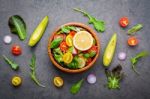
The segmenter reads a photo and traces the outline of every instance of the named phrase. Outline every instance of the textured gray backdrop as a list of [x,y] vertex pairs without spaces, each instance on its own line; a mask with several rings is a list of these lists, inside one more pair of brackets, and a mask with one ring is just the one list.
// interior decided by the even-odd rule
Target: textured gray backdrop
[[[0,99],[150,99],[150,68],[149,63],[150,57],[142,59],[137,66],[137,70],[142,74],[138,77],[131,69],[129,59],[137,53],[143,50],[147,50],[150,51],[150,36],[149,32],[150,22],[150,15],[149,11],[150,7],[150,0],[0,0]],[[65,23],[74,21],[77,22],[81,22],[87,24],[88,19],[82,16],[82,14],[74,11],[73,10],[74,7],[78,7],[84,9],[94,16],[100,19],[105,20],[106,24],[106,31],[103,33],[97,33],[97,35],[100,39],[101,47],[101,54],[93,68],[86,72],[81,74],[67,74],[60,71],[55,68],[52,64],[47,54],[47,44],[48,38],[56,27]],[[107,81],[104,73],[104,69],[102,65],[102,56],[106,45],[109,39],[115,31],[118,35],[117,49],[115,56],[110,68],[115,67],[118,63],[122,64],[126,77],[121,83],[121,90],[109,90],[104,87]],[[19,40],[17,36],[10,33],[8,25],[8,21],[9,17],[16,14],[21,15],[25,21],[27,25],[27,29],[28,35],[27,39],[23,42]],[[28,47],[27,43],[31,34],[36,26],[45,15],[49,15],[50,21],[45,33],[41,40],[35,48]],[[139,40],[139,44],[136,48],[131,48],[126,44],[128,36],[126,34],[127,29],[138,23],[144,23],[144,28],[135,35]],[[38,87],[34,82],[30,80],[29,73],[29,69],[28,64],[30,60],[32,51],[35,52],[37,57],[37,76],[41,82],[47,87],[45,88]],[[72,84],[81,79],[86,77],[90,73],[95,73],[97,77],[97,84],[91,85],[86,82],[85,81],[79,93],[75,95],[70,94],[69,90]],[[16,57],[11,54],[10,49],[12,45],[5,45],[3,42],[3,36],[10,34],[13,38],[12,44],[16,43],[20,45],[23,50],[23,55]],[[13,59],[20,64],[20,71],[15,72],[5,63],[1,56],[3,54],[4,54]],[[20,75],[23,79],[23,84],[18,88],[11,87],[10,80],[13,75]],[[128,28],[123,30],[119,27],[118,22],[119,18],[123,16],[129,16],[130,24]],[[59,89],[55,87],[52,82],[54,76],[59,76],[63,77],[65,83],[63,87]],[[127,57],[126,61],[122,62],[118,61],[117,57],[117,53],[121,51],[127,51]],[[92,28],[94,26],[88,25]]]

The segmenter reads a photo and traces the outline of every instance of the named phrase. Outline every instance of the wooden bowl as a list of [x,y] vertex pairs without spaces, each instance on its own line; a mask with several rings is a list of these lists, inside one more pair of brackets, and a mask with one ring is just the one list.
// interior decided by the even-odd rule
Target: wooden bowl
[[83,28],[87,31],[92,34],[92,35],[95,39],[98,47],[98,50],[96,55],[92,61],[91,63],[84,67],[80,69],[73,69],[65,68],[58,63],[57,64],[57,60],[56,62],[53,56],[52,52],[50,48],[51,41],[53,40],[54,34],[55,34],[60,30],[61,26],[60,26],[54,30],[54,31],[50,37],[49,36],[48,47],[48,54],[52,62],[56,67],[64,72],[71,73],[78,73],[86,71],[93,66],[93,65],[96,61],[99,55],[100,51],[100,43],[98,38],[96,34],[93,29],[92,29],[86,25],[81,23],[75,22],[71,22],[63,25],[64,26],[75,26]]

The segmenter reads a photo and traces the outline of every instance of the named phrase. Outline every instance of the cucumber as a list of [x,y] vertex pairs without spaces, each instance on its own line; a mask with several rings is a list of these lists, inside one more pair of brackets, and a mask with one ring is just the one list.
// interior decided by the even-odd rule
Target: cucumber
[[44,33],[46,28],[48,24],[48,20],[49,20],[48,16],[45,16],[43,19],[36,28],[32,34],[29,41],[28,45],[31,46],[31,47],[36,45],[41,38]]
[[83,68],[85,66],[86,62],[84,58],[83,57],[79,57],[78,60],[78,68]]
[[106,67],[108,67],[110,64],[113,58],[116,47],[117,39],[117,35],[118,34],[114,33],[109,42],[105,50],[103,57],[103,65]]

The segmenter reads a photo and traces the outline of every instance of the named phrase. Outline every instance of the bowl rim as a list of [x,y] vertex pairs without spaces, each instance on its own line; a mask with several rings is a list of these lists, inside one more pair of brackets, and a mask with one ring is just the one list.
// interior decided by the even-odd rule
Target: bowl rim
[[[100,41],[95,32],[95,31],[88,26],[82,23],[78,22],[70,22],[68,23],[67,23],[57,27],[51,34],[48,38],[48,54],[50,58],[50,59],[54,65],[56,67],[64,72],[71,73],[78,73],[83,72],[91,68],[91,66],[92,68],[94,64],[98,58],[98,57],[100,53]],[[84,67],[80,69],[71,69],[62,67],[61,65],[56,62],[51,51],[50,46],[51,41],[52,41],[55,34],[56,33],[59,31],[62,26],[77,26],[83,28],[90,33],[91,33],[92,37],[93,36],[97,43],[98,49],[97,53],[92,62]]]

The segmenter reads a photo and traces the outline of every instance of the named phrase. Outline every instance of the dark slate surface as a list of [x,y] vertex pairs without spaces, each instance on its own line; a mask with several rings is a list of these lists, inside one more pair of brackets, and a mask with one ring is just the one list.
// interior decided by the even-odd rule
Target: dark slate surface
[[[137,53],[143,50],[150,50],[150,36],[149,32],[150,22],[150,15],[149,11],[150,7],[150,0],[0,0],[0,99],[150,99],[150,70],[149,63],[150,57],[142,59],[137,66],[138,71],[142,74],[138,77],[131,69],[129,59]],[[56,27],[65,23],[74,21],[77,22],[81,22],[87,24],[88,19],[82,16],[82,14],[72,10],[75,6],[86,10],[94,16],[100,19],[105,20],[107,29],[103,34],[97,32],[97,36],[101,39],[101,54],[93,68],[88,71],[81,74],[67,74],[60,71],[55,68],[52,64],[47,54],[47,41],[50,34]],[[122,81],[120,90],[109,90],[103,86],[106,84],[106,79],[102,65],[102,54],[107,43],[109,39],[115,31],[118,35],[117,50],[113,61],[110,68],[113,67],[119,63],[123,65],[123,70],[126,74],[126,78]],[[16,14],[21,15],[25,21],[27,25],[28,36],[26,40],[22,42],[19,40],[17,36],[10,33],[8,25],[8,18],[12,15]],[[50,22],[48,26],[44,35],[41,40],[35,48],[28,47],[27,43],[31,34],[36,26],[45,15],[48,15],[50,19]],[[126,43],[128,37],[126,34],[127,29],[138,23],[144,23],[144,28],[135,35],[139,39],[140,43],[137,47],[133,48],[128,47]],[[37,57],[37,75],[40,80],[47,87],[45,88],[38,87],[34,82],[30,80],[29,73],[29,69],[28,65],[32,52],[35,52]],[[90,85],[85,81],[80,91],[77,95],[73,95],[69,93],[69,89],[71,85],[82,78],[84,78],[90,73],[95,73],[97,77],[97,83],[93,85]],[[5,63],[1,56],[3,53],[13,59],[20,64],[20,71],[15,72]],[[10,80],[13,75],[20,75],[23,79],[23,83],[21,87],[17,88],[11,87]],[[24,53],[20,56],[16,57],[11,54],[10,49],[13,43],[21,45]],[[52,81],[54,76],[60,76],[64,78],[65,84],[63,88],[59,89],[54,87]],[[130,24],[128,28],[123,30],[118,25],[118,19],[123,16],[128,16],[130,20]],[[118,61],[117,57],[117,53],[121,51],[127,51],[127,57],[126,61],[122,62]],[[3,42],[3,37],[8,34],[12,36],[13,40],[11,45],[5,45]],[[92,24],[88,26],[93,27]]]

